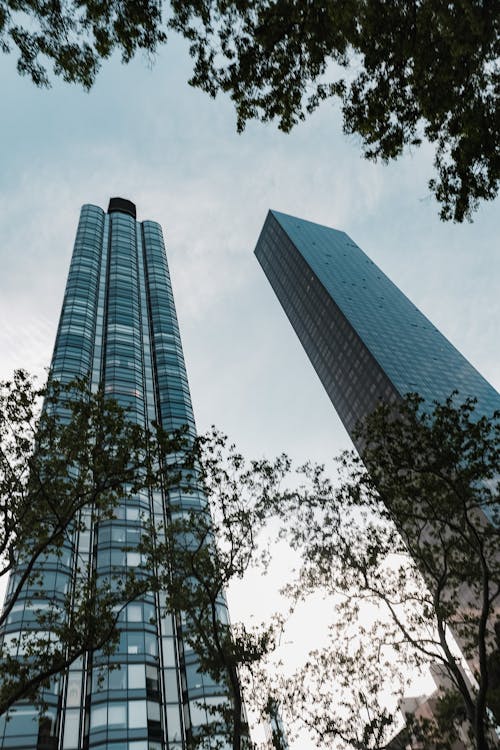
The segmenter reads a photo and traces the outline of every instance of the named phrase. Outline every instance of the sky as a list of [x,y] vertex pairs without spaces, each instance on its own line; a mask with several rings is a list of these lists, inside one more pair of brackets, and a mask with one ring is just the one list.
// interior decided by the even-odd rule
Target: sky
[[0,275],[0,378],[7,378],[17,366],[40,374],[49,365],[80,208],[85,202],[107,207],[109,197],[117,195],[136,202],[139,220],[153,219],[163,227],[196,419],[200,432],[214,424],[229,434],[246,455],[258,457],[287,451],[294,459],[327,462],[351,443],[252,252],[269,208],[345,230],[498,390],[500,383],[498,338],[500,255],[500,201],[481,206],[472,224],[443,224],[426,182],[432,175],[433,148],[427,144],[388,166],[363,160],[358,139],[342,135],[339,110],[329,101],[287,136],[272,124],[250,123],[242,135],[236,133],[234,110],[228,97],[211,98],[187,85],[191,69],[186,44],[172,36],[152,65],[141,55],[126,67],[115,58],[105,64],[90,94],[57,80],[51,90],[37,90],[29,80],[18,76],[13,55],[0,57],[0,84],[2,89],[0,199],[1,270]]

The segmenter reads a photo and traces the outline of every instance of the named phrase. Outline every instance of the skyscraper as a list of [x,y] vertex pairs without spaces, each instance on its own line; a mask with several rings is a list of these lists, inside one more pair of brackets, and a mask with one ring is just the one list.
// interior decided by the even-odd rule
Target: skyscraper
[[396,401],[409,392],[418,392],[428,402],[444,400],[456,389],[462,398],[469,396],[477,398],[480,413],[489,413],[500,408],[500,395],[459,352],[344,232],[270,210],[257,243],[255,254],[344,425],[352,438],[355,425],[374,410],[379,401]]
[[[459,402],[470,396],[477,399],[476,412],[487,416],[500,409],[500,395],[345,233],[270,210],[254,251],[282,306],[341,419],[361,454],[363,446],[355,438],[355,427],[381,403],[396,403],[411,391],[419,393],[430,407],[433,401],[442,402],[457,390]],[[445,487],[458,464],[442,467],[443,512],[439,512],[439,482],[425,484],[427,472],[411,448],[396,487],[391,471],[387,485],[392,487],[388,509],[403,536],[403,540],[423,578],[422,595],[408,596],[407,583],[416,584],[410,566],[403,562],[410,574],[407,579],[402,566],[390,583],[382,573],[381,588],[373,597],[380,603],[385,598],[384,584],[392,585],[405,613],[413,612],[404,622],[416,625],[410,635],[385,612],[405,646],[419,642],[423,624],[435,615],[443,625],[443,611],[449,621],[440,631],[452,633],[478,680],[477,685],[486,685],[489,657],[480,664],[481,632],[488,632],[483,645],[487,653],[495,648],[494,626],[497,614],[489,594],[492,579],[484,570],[495,571],[498,563],[498,546],[494,543],[498,520],[498,508],[491,503],[495,491],[482,507],[480,495],[470,491],[475,487],[482,489],[477,480],[464,479],[468,464],[456,470],[458,491]],[[440,682],[450,695],[459,695],[465,707],[465,693],[455,680],[457,661],[436,659],[445,678]],[[370,535],[360,559],[368,560],[375,546],[380,554],[376,534]],[[378,568],[381,558],[376,554],[376,564],[368,562],[369,580]],[[467,695],[478,717],[475,687]],[[359,595],[375,592],[361,581]],[[490,602],[488,617],[483,620],[485,600]],[[464,709],[464,728],[473,715]],[[378,471],[382,497],[384,501],[384,479]],[[432,636],[424,651],[433,654]],[[405,477],[409,477],[407,497],[403,492]],[[424,478],[422,484],[412,479],[420,473]],[[411,599],[416,609],[404,609]],[[416,710],[416,717],[432,715]],[[444,698],[434,693],[430,701]],[[426,450],[423,457],[428,458],[432,451]],[[486,516],[492,526],[483,523]]]
[[[107,212],[91,204],[82,207],[51,366],[52,378],[64,382],[90,375],[93,389],[100,387],[129,411],[130,418],[143,426],[156,419],[167,431],[186,425],[193,436],[195,426],[161,227],[153,221],[136,221],[136,206],[126,199],[111,198]],[[220,700],[225,691],[199,669],[196,657],[182,637],[179,618],[165,613],[162,595],[148,594],[128,605],[122,621],[119,648],[111,658],[116,668],[109,671],[100,669],[91,653],[78,660],[58,682],[55,692],[46,692],[47,709],[41,719],[35,706],[20,702],[11,712],[10,721],[0,721],[0,747],[46,750],[183,750],[190,728],[212,721],[203,706]],[[80,561],[88,559],[103,575],[139,565],[139,554],[135,551],[143,516],[161,524],[168,523],[168,509],[201,508],[206,503],[202,494],[191,490],[187,496],[177,487],[173,498],[168,492],[153,491],[139,493],[131,502],[117,506],[114,517],[80,534],[76,553]],[[74,557],[49,555],[43,566],[43,589],[55,596],[68,591],[75,568]],[[19,597],[6,629],[7,635],[17,632],[30,620],[30,603],[27,597]]]

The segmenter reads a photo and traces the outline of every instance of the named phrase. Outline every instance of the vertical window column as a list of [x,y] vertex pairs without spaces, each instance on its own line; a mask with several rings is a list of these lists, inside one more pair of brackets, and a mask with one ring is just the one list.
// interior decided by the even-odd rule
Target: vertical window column
[[[146,686],[147,670],[158,673],[158,641],[156,631],[154,598],[150,594],[128,604],[120,616],[120,641],[117,651],[109,658],[98,652],[94,653],[90,700],[89,745],[90,750],[119,748],[148,747],[149,723],[155,721],[156,711],[150,708]],[[129,419],[144,426],[147,422],[146,407],[145,367],[143,359],[143,338],[136,226],[135,220],[126,214],[115,212],[108,216],[110,233],[106,298],[103,306],[105,317],[103,344],[104,348],[102,380],[105,394],[115,399],[128,413]],[[139,492],[115,509],[115,518],[99,522],[96,543],[96,562],[98,575],[104,579],[120,578],[140,566],[140,554],[133,549],[139,544],[141,531],[141,515],[149,517],[150,503],[148,492]]]
[[[63,721],[63,733],[62,750],[78,750],[81,746],[81,739],[84,727],[88,671],[91,666],[90,655],[86,654],[75,662],[69,669],[66,678],[66,689],[64,699],[62,715]],[[100,261],[94,334],[94,344],[93,361],[91,377],[91,388],[94,393],[99,389],[101,382],[101,365],[104,331],[104,312],[109,236],[109,217],[105,215],[101,245]],[[92,566],[93,532],[90,509],[82,514],[81,520],[83,527],[80,532],[77,544],[77,550],[79,570],[74,571],[76,588],[83,583],[83,577],[89,574]]]

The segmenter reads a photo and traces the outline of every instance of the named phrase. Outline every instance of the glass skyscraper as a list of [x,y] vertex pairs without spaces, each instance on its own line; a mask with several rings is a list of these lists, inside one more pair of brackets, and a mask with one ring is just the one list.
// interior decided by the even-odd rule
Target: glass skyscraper
[[456,389],[462,399],[468,396],[477,397],[479,413],[489,414],[500,407],[500,395],[460,353],[344,232],[270,210],[257,243],[255,254],[351,438],[356,424],[373,411],[380,401],[396,401],[409,392],[418,392],[428,402],[443,401]]
[[[90,375],[93,389],[100,387],[129,411],[130,418],[143,426],[156,419],[167,431],[187,425],[191,435],[196,432],[161,227],[155,221],[136,221],[136,205],[124,199],[112,198],[107,212],[91,204],[82,207],[51,366],[52,377],[63,382]],[[163,595],[148,594],[128,605],[120,621],[120,642],[117,652],[109,658],[118,668],[103,671],[103,658],[90,653],[73,664],[50,691],[43,693],[48,708],[41,719],[35,706],[20,702],[10,711],[10,721],[0,720],[0,748],[36,750],[183,750],[192,730],[211,721],[205,707],[220,702],[225,690],[198,669],[197,659],[182,637],[180,618],[165,612]],[[140,553],[135,552],[143,516],[166,525],[169,511],[205,507],[207,501],[201,492],[178,489],[144,492],[116,508],[113,520],[102,521],[93,529],[88,513],[88,531],[80,532],[75,554],[49,555],[40,572],[44,579],[40,585],[49,597],[62,597],[70,590],[76,553],[81,561],[87,559],[103,575],[134,569],[139,563]],[[32,626],[36,618],[27,592],[14,606],[4,633],[7,638]],[[43,602],[38,596],[35,607],[43,609]]]

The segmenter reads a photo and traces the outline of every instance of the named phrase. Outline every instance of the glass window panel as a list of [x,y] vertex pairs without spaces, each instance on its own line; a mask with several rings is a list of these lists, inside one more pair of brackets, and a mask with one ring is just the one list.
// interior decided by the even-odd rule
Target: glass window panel
[[127,541],[127,545],[131,546],[139,543],[140,539],[140,529],[137,527],[130,527],[126,529]]
[[9,710],[8,719],[5,725],[5,737],[23,735],[34,734],[38,734],[38,712],[32,709],[16,709],[18,708]]
[[129,721],[128,725],[130,729],[137,728],[143,728],[147,727],[147,717],[146,700],[141,701],[129,701],[128,705]]
[[111,565],[116,566],[123,566],[125,563],[125,553],[121,550],[111,549]]
[[149,633],[145,633],[145,639],[146,653],[152,656],[158,656],[158,643],[156,635]]
[[111,533],[111,538],[113,541],[124,542],[125,540],[125,528],[122,526],[118,526],[114,525],[112,528]]
[[141,557],[140,553],[136,552],[127,552],[127,565],[130,567],[135,567],[139,565],[141,561]]
[[198,701],[190,701],[189,705],[190,709],[190,713],[191,721],[193,726],[197,726],[202,725],[207,723],[207,716],[204,704],[202,701]]
[[149,604],[144,604],[144,622],[149,623],[156,622],[156,613],[155,608],[153,605]]
[[169,740],[176,741],[181,741],[181,727],[179,709],[177,704],[172,705],[167,705],[166,709],[167,713],[168,732],[168,736]]
[[165,666],[172,667],[176,667],[176,659],[174,643],[174,638],[167,638],[163,637],[162,641],[164,662]]
[[63,745],[63,750],[76,750],[79,746],[79,735],[80,711],[76,709],[70,709],[65,712]]
[[108,724],[111,726],[126,726],[126,704],[110,702],[108,708]]
[[139,604],[129,604],[127,607],[127,616],[128,622],[142,622],[142,606]]
[[144,664],[128,664],[128,685],[129,689],[144,689],[146,685],[145,667]]
[[202,675],[198,670],[199,665],[195,664],[188,664],[186,667],[186,675],[189,688],[201,688],[203,685]]
[[164,635],[173,635],[173,624],[171,615],[161,619],[161,625],[162,631]]
[[160,707],[158,703],[154,701],[147,701],[147,712],[148,720],[160,722]]
[[146,671],[147,689],[150,691],[159,691],[159,681],[158,670],[155,666],[147,665],[146,667]]
[[126,690],[126,669],[122,666],[116,667],[118,668],[110,669],[108,675],[108,682],[110,690]]
[[174,669],[164,669],[164,675],[166,694],[166,701],[178,701],[178,686],[176,670]]
[[103,669],[99,668],[95,668],[92,672],[92,692],[99,692],[107,690],[108,678],[108,674]]
[[144,636],[142,632],[128,632],[127,636],[128,646],[128,653],[133,654],[144,653]]
[[91,719],[90,723],[91,729],[104,726],[107,724],[107,705],[92,706],[91,710]]
[[67,697],[67,706],[79,706],[81,701],[82,686],[81,673],[77,673],[74,675],[70,675],[68,680]]

